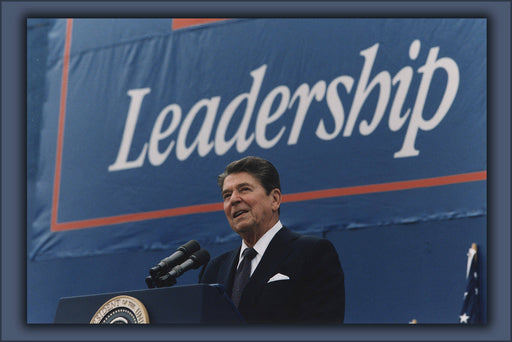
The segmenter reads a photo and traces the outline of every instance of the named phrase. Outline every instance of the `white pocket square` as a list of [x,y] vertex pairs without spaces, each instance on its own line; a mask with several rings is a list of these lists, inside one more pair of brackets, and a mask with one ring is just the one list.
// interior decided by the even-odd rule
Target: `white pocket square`
[[273,282],[276,281],[285,280],[289,280],[290,278],[284,274],[278,273],[277,274],[270,278],[267,283]]

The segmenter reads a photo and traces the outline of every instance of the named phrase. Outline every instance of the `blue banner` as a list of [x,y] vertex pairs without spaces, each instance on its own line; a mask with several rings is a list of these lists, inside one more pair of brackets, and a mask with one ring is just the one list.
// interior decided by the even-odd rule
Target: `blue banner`
[[36,198],[38,210],[28,251],[31,260],[102,254],[133,250],[158,250],[192,239],[211,243],[235,238],[224,216],[216,177],[230,161],[254,154],[270,160],[280,172],[284,197],[281,213],[283,223],[303,233],[482,215],[486,215],[486,106],[487,32],[485,19],[231,19],[180,27],[171,19],[58,19],[50,30],[46,82],[47,92],[41,129]]

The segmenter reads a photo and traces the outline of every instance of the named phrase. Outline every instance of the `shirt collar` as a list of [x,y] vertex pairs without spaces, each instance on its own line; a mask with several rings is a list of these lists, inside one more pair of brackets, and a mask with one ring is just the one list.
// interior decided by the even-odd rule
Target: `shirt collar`
[[[283,226],[280,220],[277,223],[261,237],[256,243],[253,248],[257,251],[258,255],[258,256],[262,256],[265,252],[272,239]],[[241,258],[241,256],[244,250],[248,247],[242,239],[242,244],[239,257]]]

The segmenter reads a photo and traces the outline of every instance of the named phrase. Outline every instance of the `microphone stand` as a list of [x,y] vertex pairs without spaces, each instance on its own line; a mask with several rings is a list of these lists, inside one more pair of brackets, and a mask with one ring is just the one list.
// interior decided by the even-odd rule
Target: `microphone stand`
[[171,277],[167,274],[163,274],[165,275],[153,277],[149,276],[145,278],[145,281],[148,287],[149,288],[153,288],[157,287],[158,288],[165,287],[169,287],[174,285],[178,282],[177,281],[175,277]]

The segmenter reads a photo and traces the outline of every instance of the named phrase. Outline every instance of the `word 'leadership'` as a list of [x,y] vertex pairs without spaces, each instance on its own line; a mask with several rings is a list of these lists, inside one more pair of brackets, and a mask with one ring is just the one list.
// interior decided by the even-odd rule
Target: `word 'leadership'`
[[[439,47],[431,48],[424,64],[416,70],[421,76],[413,107],[404,109],[404,102],[410,90],[415,70],[410,66],[405,66],[392,77],[388,71],[382,71],[369,80],[380,44],[376,44],[360,52],[364,62],[357,85],[353,77],[346,75],[339,76],[328,82],[321,80],[311,86],[307,83],[301,84],[293,93],[287,85],[278,85],[263,96],[260,91],[267,69],[265,64],[250,72],[252,83],[250,90],[233,98],[220,114],[219,108],[221,96],[199,99],[184,116],[181,106],[175,103],[168,105],[160,111],[153,126],[151,134],[146,143],[136,146],[132,144],[144,98],[151,92],[150,88],[131,89],[127,93],[131,99],[120,145],[115,162],[108,167],[109,172],[142,167],[147,159],[154,167],[164,164],[174,148],[177,160],[186,160],[196,149],[199,156],[203,157],[213,151],[219,156],[224,154],[234,146],[239,153],[245,152],[254,141],[262,149],[269,149],[285,139],[288,145],[295,145],[299,140],[303,127],[307,115],[318,115],[318,113],[307,113],[313,103],[325,101],[332,120],[318,119],[315,129],[316,138],[326,141],[337,138],[341,133],[343,137],[349,137],[353,134],[359,114],[371,92],[378,89],[378,97],[373,115],[371,120],[359,120],[358,132],[364,136],[372,134],[383,120],[386,109],[390,106],[387,125],[391,131],[395,132],[405,128],[405,136],[400,149],[392,157],[398,158],[419,156],[420,151],[414,146],[419,131],[429,131],[437,127],[447,114],[455,98],[459,85],[459,69],[456,62],[448,57],[438,58]],[[435,71],[441,71],[439,78],[446,80],[439,104],[427,108],[437,108],[431,113],[423,113]],[[419,40],[414,40],[409,47],[409,58],[414,61],[419,55],[421,44]],[[344,108],[348,108],[339,91],[348,95],[354,93],[350,110],[347,117]],[[294,115],[290,127],[278,124],[279,118],[290,114]],[[194,137],[189,136],[193,122],[203,119],[199,129],[194,129]],[[241,120],[233,120],[235,112],[245,109]],[[239,127],[227,137],[229,125]],[[257,99],[262,99],[261,106],[256,110]],[[254,130],[248,129],[255,116]],[[271,124],[273,129],[270,137],[267,129]],[[137,157],[130,159],[128,155]]]

